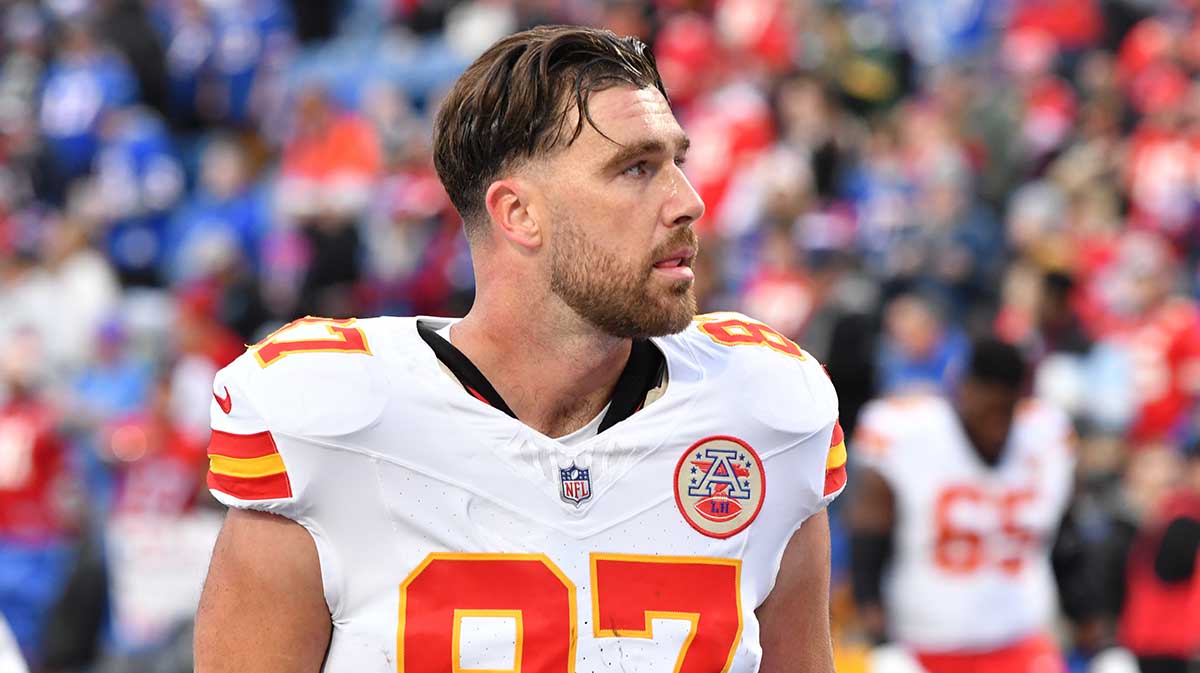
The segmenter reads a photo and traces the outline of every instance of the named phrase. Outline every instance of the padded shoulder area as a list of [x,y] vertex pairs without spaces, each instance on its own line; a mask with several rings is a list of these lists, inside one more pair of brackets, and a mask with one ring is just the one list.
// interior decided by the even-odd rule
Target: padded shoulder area
[[830,426],[837,419],[837,397],[833,385],[820,362],[782,334],[763,323],[742,314],[729,312],[698,316],[686,330],[673,338],[694,353],[705,373],[710,389],[741,416],[751,418],[777,431],[799,436],[812,434]]
[[232,408],[237,411],[239,402],[255,410],[265,425],[273,431],[300,436],[331,437],[345,435],[369,426],[378,421],[387,403],[391,383],[383,364],[372,349],[373,335],[386,325],[374,320],[333,320],[305,318],[287,325],[247,351],[217,375],[214,390],[219,395],[227,386]]
[[915,393],[905,393],[875,399],[865,405],[860,415],[859,424],[864,429],[869,428],[872,432],[884,435],[894,440],[902,440],[911,434],[920,432],[923,428],[927,429],[931,415],[940,415],[948,412],[948,405],[945,400],[933,394]]
[[932,433],[943,431],[952,419],[953,411],[945,400],[935,395],[927,394],[906,393],[877,399],[868,403],[859,415],[858,423],[850,443],[852,454],[860,464],[871,466],[886,472],[912,458],[912,451],[923,452],[927,444],[927,437]]
[[1032,398],[1022,400],[1018,407],[1015,422],[1015,431],[1037,439],[1036,443],[1043,446],[1056,445],[1062,447],[1069,452],[1073,452],[1075,441],[1074,427],[1070,418],[1063,410],[1051,404]]

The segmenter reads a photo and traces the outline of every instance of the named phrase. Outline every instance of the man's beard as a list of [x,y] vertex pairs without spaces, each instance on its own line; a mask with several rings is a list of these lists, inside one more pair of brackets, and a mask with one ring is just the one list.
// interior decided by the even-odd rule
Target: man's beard
[[551,253],[551,290],[579,315],[604,333],[620,338],[643,338],[673,334],[686,328],[696,313],[697,306],[692,282],[680,280],[663,287],[653,277],[653,261],[661,259],[685,245],[696,247],[697,237],[690,227],[680,227],[675,235],[654,250],[650,256],[631,264],[620,259],[596,245],[574,224],[563,218],[556,234]]

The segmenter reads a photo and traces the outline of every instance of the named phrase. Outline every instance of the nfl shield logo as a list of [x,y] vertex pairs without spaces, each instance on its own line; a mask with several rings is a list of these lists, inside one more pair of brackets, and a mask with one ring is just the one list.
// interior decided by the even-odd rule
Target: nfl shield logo
[[567,468],[560,468],[561,483],[560,496],[564,501],[572,503],[577,507],[591,497],[589,469],[579,468],[573,464]]

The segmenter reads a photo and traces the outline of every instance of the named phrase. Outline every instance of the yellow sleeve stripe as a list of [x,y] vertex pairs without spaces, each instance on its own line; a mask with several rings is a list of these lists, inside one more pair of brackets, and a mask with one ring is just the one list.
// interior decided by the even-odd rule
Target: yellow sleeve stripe
[[830,448],[827,459],[826,470],[832,470],[843,466],[847,461],[847,450],[844,441],[843,441]]
[[285,472],[286,470],[281,454],[276,453],[252,458],[236,458],[214,454],[209,456],[210,462],[210,470],[215,474],[232,477],[251,478],[269,476]]

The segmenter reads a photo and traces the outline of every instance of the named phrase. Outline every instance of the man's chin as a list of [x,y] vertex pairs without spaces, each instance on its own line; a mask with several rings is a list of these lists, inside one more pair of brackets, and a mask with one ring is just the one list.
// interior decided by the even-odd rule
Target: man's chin
[[640,339],[669,336],[683,331],[690,323],[695,312],[691,310],[684,310],[685,307],[674,307],[653,312],[641,312],[635,315],[630,315],[621,321],[608,324],[593,323],[599,328],[611,336],[619,338],[631,338]]
[[689,283],[678,292],[673,291],[671,295],[658,303],[658,309],[652,314],[647,314],[645,322],[647,328],[641,337],[661,337],[679,333],[688,327],[696,312],[696,302]]

